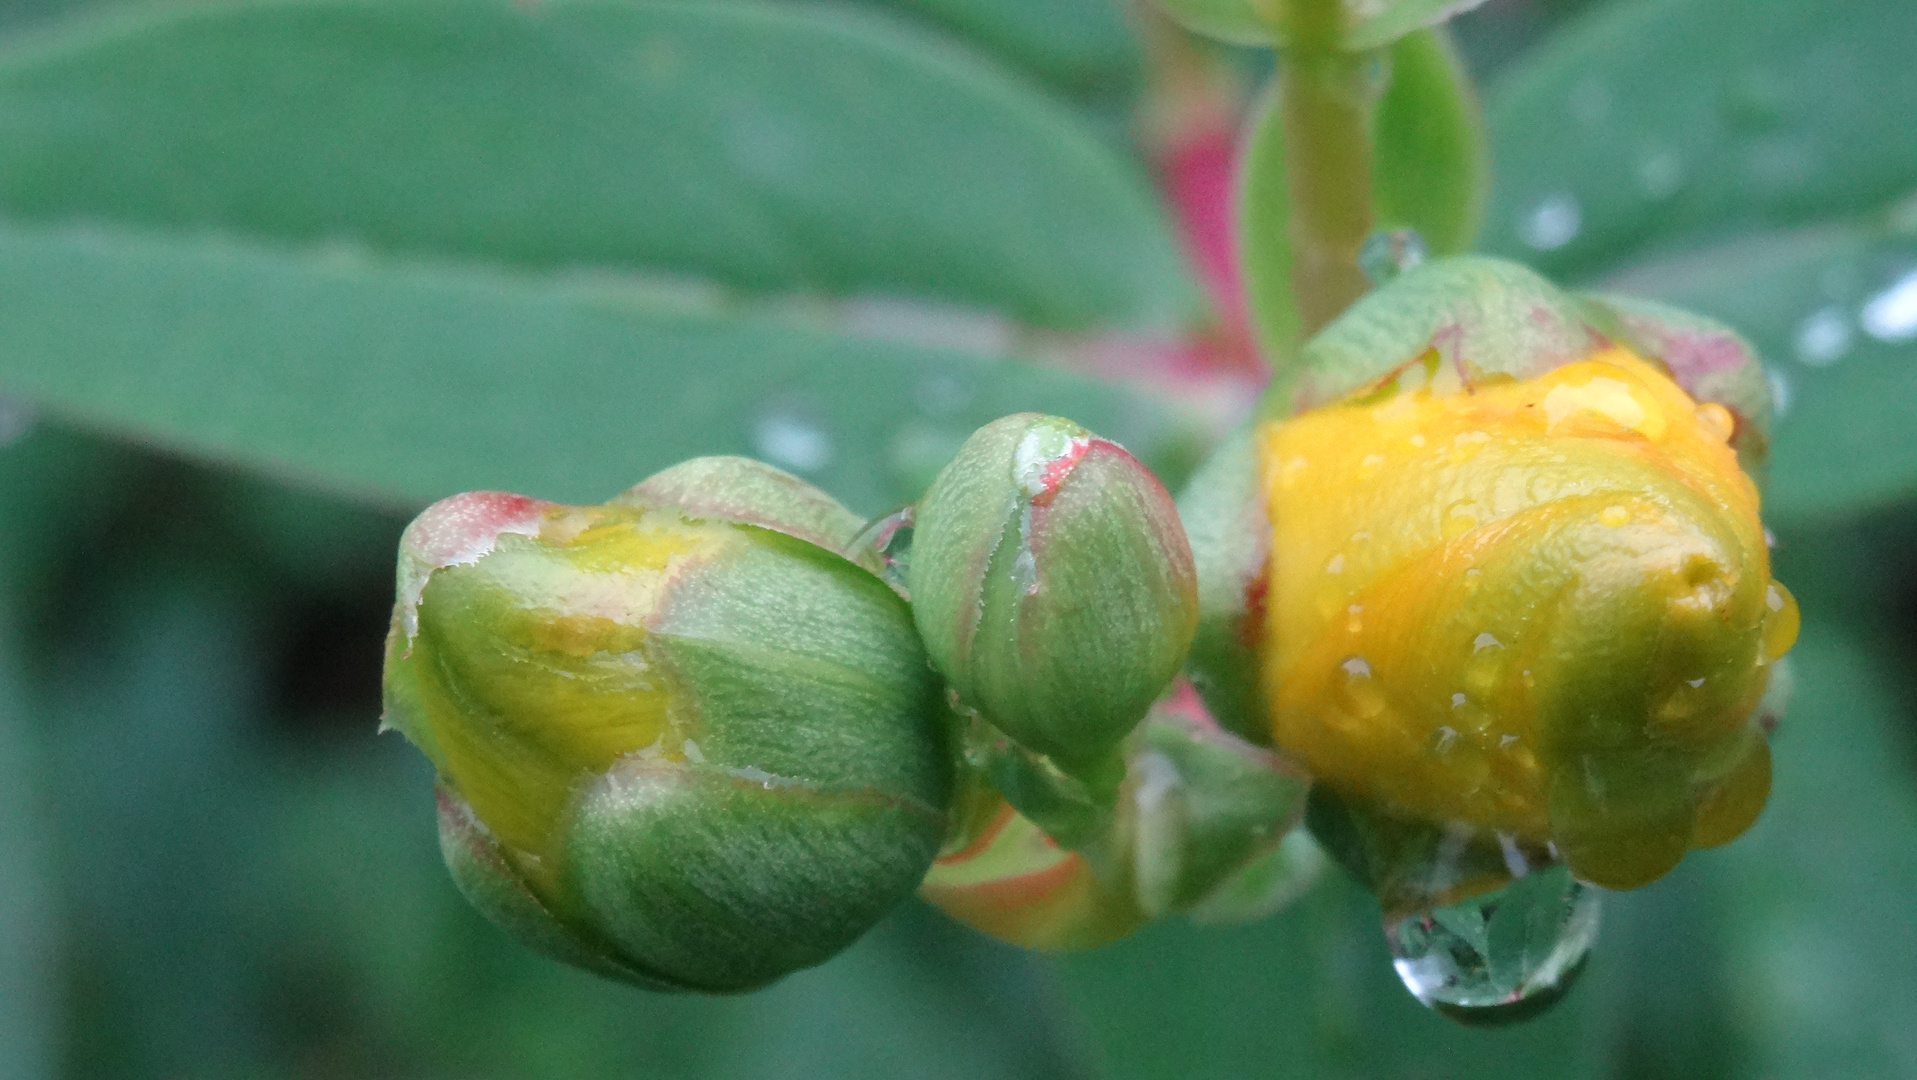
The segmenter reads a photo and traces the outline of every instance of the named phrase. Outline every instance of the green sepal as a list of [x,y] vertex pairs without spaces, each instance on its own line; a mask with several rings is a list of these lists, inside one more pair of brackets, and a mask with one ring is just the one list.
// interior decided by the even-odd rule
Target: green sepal
[[581,927],[563,922],[539,900],[509,866],[494,838],[464,800],[443,783],[436,785],[440,851],[454,884],[471,905],[504,931],[540,953],[604,976],[652,990],[677,991],[691,988],[626,965],[615,958],[612,948]]
[[945,817],[933,805],[868,789],[844,789],[758,771],[624,759],[585,793],[566,840],[568,883],[578,906],[623,955],[646,958],[648,966],[684,986],[712,994],[758,989],[795,970],[822,963],[847,947],[914,890],[940,847]]
[[1268,712],[1262,698],[1255,647],[1262,634],[1263,603],[1271,532],[1266,516],[1266,500],[1259,475],[1253,428],[1246,425],[1226,436],[1180,494],[1178,508],[1190,542],[1197,579],[1199,618],[1186,665],[1186,674],[1220,724],[1238,736],[1261,746],[1270,743]]
[[844,555],[876,573],[879,568],[874,553],[852,551],[853,544],[866,522],[819,488],[791,474],[754,459],[735,456],[711,456],[692,459],[664,469],[610,500],[611,505],[669,508],[693,519],[752,525],[777,531]]
[[1204,903],[1245,869],[1279,847],[1304,812],[1310,780],[1274,754],[1235,737],[1199,716],[1161,705],[1138,730],[1127,751],[1129,839],[1134,890],[1140,909],[1154,918]]

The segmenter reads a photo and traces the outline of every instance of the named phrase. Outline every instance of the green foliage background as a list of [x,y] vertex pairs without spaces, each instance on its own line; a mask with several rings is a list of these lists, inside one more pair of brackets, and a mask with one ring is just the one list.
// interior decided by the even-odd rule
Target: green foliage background
[[1494,0],[1453,25],[1484,85],[1496,181],[1481,245],[1564,279],[1664,298],[1733,322],[1766,352],[1785,400],[1766,502],[1780,570],[1805,606],[1795,705],[1776,738],[1777,789],[1757,828],[1642,892],[1614,897],[1586,982],[1541,1022],[1504,1032],[1467,1031],[1423,1011],[1396,987],[1368,899],[1335,875],[1282,915],[1236,930],[1163,925],[1094,954],[1053,961],[1000,947],[913,905],[840,959],[746,999],[642,995],[545,962],[505,940],[458,900],[438,863],[425,761],[373,727],[394,541],[411,508],[477,486],[590,502],[698,452],[779,454],[867,513],[907,500],[977,424],[1021,407],[1061,412],[1130,445],[1175,483],[1212,437],[1203,411],[1045,361],[1100,331],[1172,335],[1203,307],[1126,125],[1143,80],[1141,48],[1108,0],[703,0],[260,0],[0,3],[0,629],[0,1077],[794,1077],[1917,1077],[1917,779],[1911,689],[1917,523],[1917,7],[1906,0]]

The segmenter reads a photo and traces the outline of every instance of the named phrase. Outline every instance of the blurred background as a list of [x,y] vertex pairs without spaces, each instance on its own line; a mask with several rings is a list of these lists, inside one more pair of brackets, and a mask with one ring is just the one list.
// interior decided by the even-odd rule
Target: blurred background
[[[1485,95],[1495,178],[1482,244],[1567,280],[1663,297],[1730,320],[1765,350],[1781,405],[1769,499],[1778,568],[1806,611],[1771,805],[1752,833],[1634,894],[1608,896],[1603,938],[1580,987],[1542,1020],[1509,1030],[1466,1030],[1420,1008],[1396,984],[1370,899],[1333,871],[1296,906],[1250,927],[1165,924],[1092,954],[1052,959],[994,944],[913,903],[840,959],[739,1000],[646,995],[542,960],[487,925],[457,897],[438,859],[428,764],[396,735],[375,733],[398,531],[418,505],[466,486],[592,501],[690,452],[751,452],[809,475],[867,514],[907,501],[973,424],[1024,406],[1063,411],[1134,446],[1175,485],[1246,397],[1250,368],[1203,300],[1203,231],[1224,190],[1178,170],[1183,137],[1230,129],[1262,74],[1258,57],[1204,49],[1107,0],[887,0],[746,5],[847,40],[906,42],[928,76],[789,50],[719,55],[702,95],[747,68],[856,103],[925,96],[959,147],[997,147],[992,108],[1017,98],[1024,137],[1078,157],[1010,171],[974,214],[1065,230],[1056,257],[971,243],[967,221],[925,219],[892,184],[888,105],[841,110],[874,139],[811,187],[762,182],[756,219],[727,204],[594,219],[601,198],[645,200],[671,165],[699,180],[696,154],[654,167],[591,146],[545,171],[497,163],[541,159],[578,118],[511,28],[467,18],[510,6],[406,0],[206,6],[203,22],[115,0],[0,0],[0,477],[0,1078],[964,1078],[1917,1077],[1917,717],[1911,694],[1917,603],[1917,9],[1905,0],[1491,0],[1452,24]],[[657,416],[528,401],[604,361],[568,359],[600,321],[706,329],[745,314],[604,393],[674,393]],[[330,12],[288,33],[335,51],[279,55],[270,18],[219,37],[221,12]],[[410,13],[369,60],[338,30],[377,10]],[[799,137],[769,121],[733,150],[774,169]],[[642,141],[700,121],[668,99],[615,134]],[[428,116],[480,117],[463,133],[387,121],[414,103]],[[458,363],[522,367],[461,397]],[[963,76],[984,89],[956,103],[910,81]],[[779,352],[786,327],[806,343],[787,367],[727,367]],[[502,74],[471,58],[491,49],[524,65]],[[384,347],[432,360],[400,372]]]

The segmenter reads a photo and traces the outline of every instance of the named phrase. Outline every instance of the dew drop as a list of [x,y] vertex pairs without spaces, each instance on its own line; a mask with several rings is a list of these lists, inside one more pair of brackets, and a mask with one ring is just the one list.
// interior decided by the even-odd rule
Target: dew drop
[[1346,660],[1340,665],[1345,675],[1342,698],[1344,705],[1351,715],[1361,720],[1367,720],[1378,716],[1385,711],[1387,703],[1382,691],[1373,680],[1370,665],[1362,657],[1353,657]]
[[1502,1025],[1535,1016],[1562,998],[1578,977],[1597,937],[1602,893],[1575,880],[1565,866],[1557,865],[1533,870],[1500,889],[1455,904],[1399,917],[1386,915],[1384,930],[1396,970],[1406,989],[1423,1004],[1455,1020],[1472,1025]]
[[1361,605],[1354,604],[1349,606],[1347,610],[1346,627],[1347,633],[1355,635],[1363,632],[1363,609]]
[[1474,653],[1493,648],[1498,648],[1502,646],[1502,642],[1492,634],[1487,631],[1476,636],[1473,641],[1473,649]]
[[868,551],[876,555],[882,579],[903,596],[907,595],[907,584],[914,531],[915,510],[909,505],[890,514],[872,519],[848,545],[844,555],[856,562],[862,561],[861,556]]
[[1375,233],[1368,237],[1360,250],[1359,265],[1373,285],[1382,286],[1426,260],[1429,250],[1422,237],[1414,229],[1398,229]]
[[1766,606],[1769,613],[1764,630],[1764,651],[1766,659],[1773,662],[1783,657],[1795,642],[1800,630],[1801,616],[1797,603],[1789,592],[1781,583],[1772,581],[1766,590]]
[[1796,356],[1804,364],[1816,367],[1827,366],[1842,358],[1852,345],[1852,331],[1843,311],[1834,306],[1825,306],[1807,317],[1798,325],[1795,341]]
[[1607,507],[1599,513],[1599,520],[1603,525],[1613,528],[1621,527],[1629,522],[1631,516],[1629,510],[1622,506],[1615,505]]
[[1343,572],[1345,561],[1344,554],[1340,553],[1332,556],[1325,566],[1325,573],[1329,575],[1336,575]]
[[1461,708],[1467,704],[1468,700],[1468,696],[1463,692],[1454,692],[1451,696],[1451,704],[1454,709]]
[[1874,337],[1887,342],[1898,342],[1917,339],[1917,269],[1908,272],[1866,304],[1860,314],[1860,321],[1865,330]]
[[1557,192],[1545,196],[1521,219],[1518,230],[1521,238],[1526,244],[1539,251],[1550,251],[1563,247],[1576,237],[1582,226],[1581,208],[1574,196],[1567,192]]
[[831,440],[823,428],[793,412],[783,409],[775,409],[761,416],[754,428],[753,436],[756,452],[767,461],[798,472],[816,472],[830,464],[835,454]]

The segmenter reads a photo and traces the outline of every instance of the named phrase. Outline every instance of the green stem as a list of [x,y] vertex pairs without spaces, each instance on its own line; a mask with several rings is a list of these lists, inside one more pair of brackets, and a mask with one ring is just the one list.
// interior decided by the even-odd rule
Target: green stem
[[1368,56],[1340,51],[1336,41],[1341,28],[1342,0],[1282,0],[1281,12],[1289,41],[1279,65],[1279,89],[1291,210],[1289,226],[1293,251],[1292,282],[1306,337],[1330,322],[1370,287],[1359,262],[1361,247],[1373,228],[1371,121],[1375,89],[1367,75]]

